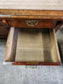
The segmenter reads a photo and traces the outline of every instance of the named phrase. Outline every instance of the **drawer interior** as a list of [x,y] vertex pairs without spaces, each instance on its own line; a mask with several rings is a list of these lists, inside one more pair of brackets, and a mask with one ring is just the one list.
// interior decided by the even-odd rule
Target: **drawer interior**
[[30,28],[20,28],[22,29],[16,28],[11,28],[9,33],[7,41],[6,50],[5,61],[8,62],[21,62],[19,63],[27,62],[25,63],[31,62],[40,63],[38,64],[42,63],[41,64],[47,63],[45,64],[49,63],[50,64],[55,63],[60,64],[61,60],[60,62],[60,58],[57,44],[55,36],[54,29],[47,29],[33,28],[28,29]]

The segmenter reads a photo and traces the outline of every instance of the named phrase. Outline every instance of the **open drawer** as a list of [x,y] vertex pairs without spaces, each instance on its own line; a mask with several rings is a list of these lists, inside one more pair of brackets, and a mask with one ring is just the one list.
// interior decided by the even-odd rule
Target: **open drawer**
[[5,59],[5,63],[15,65],[61,65],[61,61],[60,58],[57,44],[55,36],[55,32],[54,29],[48,29],[32,28],[27,28],[29,29],[25,28],[19,28],[21,29],[17,28],[12,28],[14,27],[10,28],[10,30],[7,41],[6,50]]

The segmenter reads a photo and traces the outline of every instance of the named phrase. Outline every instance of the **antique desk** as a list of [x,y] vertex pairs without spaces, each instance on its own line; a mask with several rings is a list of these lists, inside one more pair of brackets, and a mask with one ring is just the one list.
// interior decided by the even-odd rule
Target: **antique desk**
[[55,28],[57,32],[57,30],[63,23],[63,0],[17,0],[19,1],[15,0],[0,0],[0,38],[7,38],[6,52],[5,57],[5,63],[15,65],[61,65],[61,62],[59,53],[56,39],[55,34]]

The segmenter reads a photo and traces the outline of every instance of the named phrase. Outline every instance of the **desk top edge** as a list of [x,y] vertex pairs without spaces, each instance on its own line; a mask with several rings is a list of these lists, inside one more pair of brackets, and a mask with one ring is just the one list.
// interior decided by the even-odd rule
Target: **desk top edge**
[[63,10],[36,10],[22,9],[0,9],[0,18],[20,18],[33,19],[50,19],[63,20]]

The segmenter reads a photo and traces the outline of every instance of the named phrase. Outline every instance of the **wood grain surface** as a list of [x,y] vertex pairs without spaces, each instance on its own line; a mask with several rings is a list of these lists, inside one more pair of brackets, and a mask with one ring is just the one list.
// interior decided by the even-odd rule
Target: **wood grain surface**
[[[8,19],[7,21],[9,26],[19,28],[17,27],[22,28],[54,28],[56,23],[56,21],[54,20],[41,20],[35,19],[36,22],[37,20],[37,25],[32,26],[30,25],[27,24],[27,21],[31,21],[30,22],[29,24],[33,21],[35,20],[29,19]],[[45,24],[46,24],[46,25],[45,26]]]
[[60,58],[59,60],[59,51],[57,49],[57,45],[55,40],[55,36],[54,35],[53,30],[45,29],[21,29],[21,31],[19,30],[18,34],[17,45],[16,50],[16,54],[15,61],[18,62],[26,62],[30,61],[28,62],[32,61],[33,63],[33,61],[38,62],[59,62]]
[[19,30],[17,42],[16,54],[15,61],[44,61],[43,53],[42,48],[43,44],[42,46],[42,34],[40,31],[39,33],[37,29],[28,29],[30,30],[26,29],[22,29],[24,30]]
[[12,18],[16,19],[14,18],[27,19],[25,18],[30,19],[45,19],[58,20],[62,20],[63,22],[63,10],[59,11],[61,10],[29,10],[23,9],[25,10],[21,9],[9,9],[11,10],[7,9],[0,9],[0,19],[4,18],[7,19],[8,17],[8,19]]
[[7,38],[7,36],[9,31],[9,27],[4,21],[3,23],[4,19],[2,22],[0,19],[0,38]]

